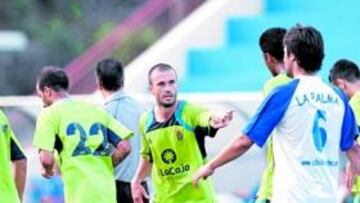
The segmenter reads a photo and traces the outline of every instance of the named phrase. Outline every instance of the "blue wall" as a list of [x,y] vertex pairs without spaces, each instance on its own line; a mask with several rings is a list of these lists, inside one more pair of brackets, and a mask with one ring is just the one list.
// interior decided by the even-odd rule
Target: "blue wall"
[[289,28],[297,23],[305,25],[311,25],[319,29],[323,36],[325,43],[325,58],[320,73],[323,78],[327,79],[329,69],[334,62],[341,58],[348,58],[360,64],[360,1],[352,0],[267,0],[263,14],[259,16],[249,17],[239,17],[235,16],[228,19],[224,27],[226,34],[226,42],[220,47],[193,49],[189,50],[186,57],[187,68],[187,72],[184,78],[181,82],[180,89],[183,92],[206,92],[241,91],[260,91],[265,81],[271,77],[267,70],[263,61],[262,54],[258,45],[258,39],[261,33],[266,29],[270,27],[278,26]]

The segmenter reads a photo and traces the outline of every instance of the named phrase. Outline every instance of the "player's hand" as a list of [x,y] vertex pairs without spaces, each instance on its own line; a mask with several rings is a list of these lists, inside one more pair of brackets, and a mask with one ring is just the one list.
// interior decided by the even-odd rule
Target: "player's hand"
[[45,168],[41,167],[41,175],[46,178],[49,179],[53,176],[54,176],[54,171],[52,170],[46,170]]
[[354,168],[350,165],[352,164],[348,164],[345,171],[345,183],[346,187],[350,192],[353,186],[356,174]]
[[131,190],[132,196],[134,203],[144,203],[143,198],[149,199],[150,198],[148,194],[144,188],[140,183],[141,182],[132,182],[131,185]]
[[206,179],[206,178],[214,173],[214,169],[211,168],[209,164],[206,164],[196,171],[196,172],[193,176],[193,184],[196,188],[198,186],[198,182],[199,182],[201,178]]
[[220,115],[212,115],[210,119],[210,124],[213,128],[218,129],[228,126],[231,121],[233,118],[233,110],[229,111],[224,114],[219,116]]
[[113,166],[115,167],[121,163],[125,157],[124,154],[125,153],[117,149],[114,149],[111,155]]

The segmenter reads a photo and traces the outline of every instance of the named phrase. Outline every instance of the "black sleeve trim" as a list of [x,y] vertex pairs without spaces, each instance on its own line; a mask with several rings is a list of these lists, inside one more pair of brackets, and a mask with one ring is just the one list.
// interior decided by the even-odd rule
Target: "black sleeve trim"
[[153,157],[151,152],[150,150],[149,157],[149,162],[152,163],[153,163]]
[[200,135],[206,137],[204,136],[214,137],[216,134],[218,130],[217,128],[214,128],[210,126],[211,127],[204,127],[196,126],[194,132],[195,130],[195,134]]
[[119,142],[123,140],[118,136],[117,135],[117,134],[108,128],[106,130],[108,139],[111,144],[116,148]]
[[55,136],[55,140],[54,149],[56,149],[60,155],[60,153],[61,153],[63,149],[63,145],[61,140],[58,134]]
[[11,160],[14,161],[19,160],[26,159],[26,157],[22,151],[13,139],[11,137],[10,144],[11,156]]
[[211,126],[210,125],[209,130],[208,136],[212,137],[216,137],[215,136],[219,129],[218,128],[214,128]]

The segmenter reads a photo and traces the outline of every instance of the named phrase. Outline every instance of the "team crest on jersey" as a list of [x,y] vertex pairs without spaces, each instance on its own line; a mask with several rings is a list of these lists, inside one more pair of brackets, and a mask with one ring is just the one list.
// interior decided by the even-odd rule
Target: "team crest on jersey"
[[178,141],[182,141],[183,139],[183,134],[181,130],[177,129],[176,132],[176,136]]

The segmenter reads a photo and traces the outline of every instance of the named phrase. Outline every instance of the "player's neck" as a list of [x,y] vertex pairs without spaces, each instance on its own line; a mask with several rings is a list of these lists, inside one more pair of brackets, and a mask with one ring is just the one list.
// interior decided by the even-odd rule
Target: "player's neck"
[[359,79],[356,83],[355,81],[355,92],[360,92],[360,81]]
[[273,76],[276,76],[283,73],[286,73],[286,71],[285,67],[283,63],[276,63],[274,66],[273,70],[274,70]]
[[155,117],[156,121],[161,122],[163,122],[169,119],[174,113],[176,109],[177,103],[177,101],[173,106],[169,107],[165,107],[160,105],[157,105],[155,108]]
[[61,92],[57,92],[53,97],[53,101],[57,101],[63,99],[70,97],[69,96],[68,92],[64,91],[59,91]]
[[277,66],[278,74],[286,73],[286,71],[285,67],[283,63],[278,63]]
[[360,80],[358,81],[353,83],[348,87],[350,90],[350,95],[349,95],[351,99],[357,92],[360,92]]
[[306,71],[302,68],[298,66],[295,66],[293,69],[293,75],[294,77],[305,76],[314,76],[316,75],[316,71],[315,73],[313,72],[308,72]]
[[110,91],[103,89],[100,90],[100,91],[104,99],[105,99],[114,94],[116,91]]

